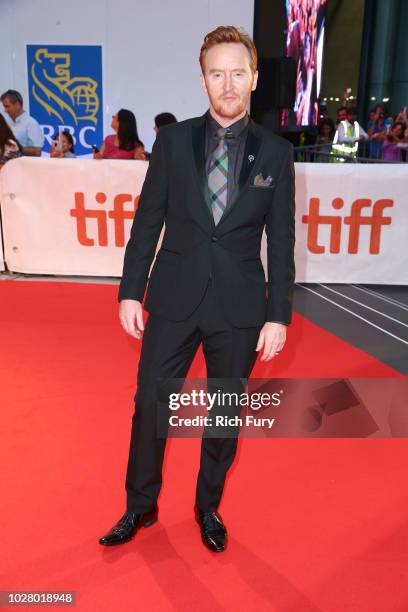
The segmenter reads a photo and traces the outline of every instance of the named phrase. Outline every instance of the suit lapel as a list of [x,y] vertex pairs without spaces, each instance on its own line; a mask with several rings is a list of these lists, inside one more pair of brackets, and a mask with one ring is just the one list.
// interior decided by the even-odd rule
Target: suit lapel
[[205,143],[206,121],[206,113],[201,117],[199,117],[192,127],[192,141],[194,158],[199,189],[202,196],[201,201],[201,208],[204,213],[207,227],[209,224],[211,232],[215,227],[213,216],[208,204],[208,189],[207,178],[205,168]]
[[258,155],[262,142],[262,137],[259,135],[256,124],[249,118],[248,132],[238,184],[228,205],[218,224],[217,228],[230,213],[237,203],[240,197],[245,190],[251,176],[253,170],[258,160]]

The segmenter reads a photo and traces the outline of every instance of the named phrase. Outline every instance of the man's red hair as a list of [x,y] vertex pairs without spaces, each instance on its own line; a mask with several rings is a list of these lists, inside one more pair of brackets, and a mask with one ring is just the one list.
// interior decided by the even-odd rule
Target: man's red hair
[[199,60],[202,72],[204,75],[204,59],[208,49],[218,44],[225,43],[240,43],[244,45],[249,54],[252,73],[255,73],[257,69],[257,50],[252,40],[246,32],[238,30],[235,26],[220,26],[206,35],[200,52]]

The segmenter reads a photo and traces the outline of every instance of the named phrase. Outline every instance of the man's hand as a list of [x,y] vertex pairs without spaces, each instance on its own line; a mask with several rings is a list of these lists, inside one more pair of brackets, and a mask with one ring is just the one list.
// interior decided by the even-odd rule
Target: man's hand
[[272,322],[266,322],[262,328],[259,337],[256,349],[256,351],[261,351],[263,347],[263,353],[260,361],[269,361],[282,350],[286,340],[286,325]]
[[124,331],[136,339],[140,339],[142,335],[142,331],[144,330],[143,311],[141,302],[129,299],[125,299],[120,301],[119,312],[119,318]]

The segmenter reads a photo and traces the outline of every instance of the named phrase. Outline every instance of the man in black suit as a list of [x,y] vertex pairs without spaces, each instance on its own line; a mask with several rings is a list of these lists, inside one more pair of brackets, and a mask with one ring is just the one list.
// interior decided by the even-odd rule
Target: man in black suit
[[[139,368],[126,481],[127,511],[118,522],[99,542],[104,545],[120,544],[130,539],[140,526],[149,526],[157,520],[157,501],[162,481],[162,466],[166,439],[157,435],[157,379],[185,378],[200,344],[203,348],[209,378],[247,378],[251,373],[258,351],[262,351],[261,361],[269,361],[282,350],[291,318],[294,277],[294,171],[292,146],[285,140],[264,131],[248,117],[247,107],[258,78],[256,49],[250,38],[233,27],[218,27],[205,37],[200,56],[202,86],[209,98],[209,109],[204,116],[165,127],[158,133],[127,246],[119,294],[121,323],[126,332],[137,339],[144,332]],[[227,532],[218,510],[227,472],[235,456],[237,438],[203,437],[196,493],[195,511],[204,544],[217,553],[226,548]],[[149,271],[163,224],[165,228],[162,244],[150,276],[145,304],[149,317],[144,329],[142,305]],[[268,279],[266,284],[260,256],[261,239],[264,227],[267,235]]]

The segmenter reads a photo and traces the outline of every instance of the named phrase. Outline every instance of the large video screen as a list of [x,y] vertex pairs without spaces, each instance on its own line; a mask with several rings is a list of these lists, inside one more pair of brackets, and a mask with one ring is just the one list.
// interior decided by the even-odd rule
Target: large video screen
[[320,92],[323,55],[327,0],[286,0],[286,18],[287,22],[286,37],[286,56],[294,58],[297,64],[296,99],[294,108],[297,125],[317,125],[319,116],[318,101]]

